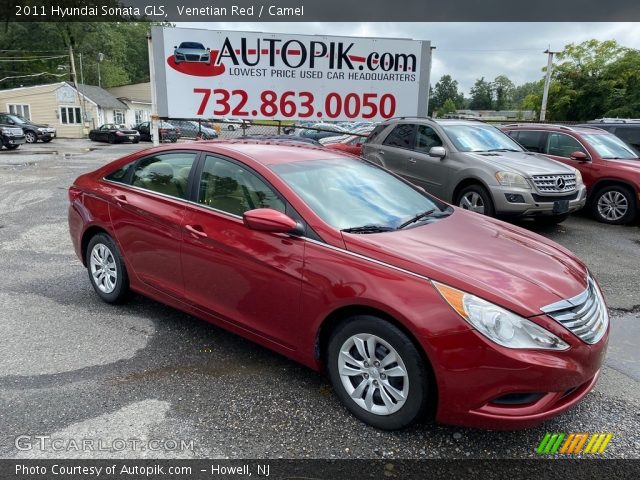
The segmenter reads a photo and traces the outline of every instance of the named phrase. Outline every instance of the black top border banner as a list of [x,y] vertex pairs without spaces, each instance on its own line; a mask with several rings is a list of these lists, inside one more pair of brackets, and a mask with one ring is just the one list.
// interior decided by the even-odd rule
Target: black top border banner
[[640,4],[635,0],[538,0],[534,2],[521,2],[510,0],[401,0],[393,2],[387,0],[34,0],[3,0],[4,5],[0,12],[0,19],[4,22],[20,22],[43,21],[57,22],[136,21],[171,22],[525,22],[626,22],[640,21]]

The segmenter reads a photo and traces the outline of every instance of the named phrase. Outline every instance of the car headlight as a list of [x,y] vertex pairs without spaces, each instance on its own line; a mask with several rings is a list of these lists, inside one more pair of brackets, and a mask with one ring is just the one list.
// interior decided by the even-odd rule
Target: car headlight
[[574,170],[576,177],[576,185],[582,185],[583,183],[583,181],[581,173],[579,170],[574,168]]
[[46,129],[42,128],[37,128],[37,131],[41,133],[44,133]]
[[499,184],[505,186],[514,187],[531,188],[525,177],[517,173],[511,172],[501,172],[496,172],[495,177]]
[[523,349],[567,350],[570,346],[557,336],[536,324],[507,310],[471,294],[437,282],[432,283],[442,296],[453,309],[479,332],[490,340],[507,348]]

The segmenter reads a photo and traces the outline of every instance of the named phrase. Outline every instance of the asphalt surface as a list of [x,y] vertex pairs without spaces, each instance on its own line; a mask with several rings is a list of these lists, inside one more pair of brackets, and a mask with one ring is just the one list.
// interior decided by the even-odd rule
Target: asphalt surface
[[[49,144],[25,145],[15,152],[0,151],[0,457],[7,458],[448,458],[524,458],[536,456],[535,449],[546,432],[612,432],[614,436],[603,456],[618,458],[640,458],[640,372],[638,348],[640,341],[640,293],[638,285],[640,266],[640,225],[617,227],[599,224],[584,215],[573,216],[560,226],[536,231],[570,248],[586,261],[601,283],[612,311],[612,331],[606,364],[596,389],[575,409],[537,428],[518,432],[497,432],[424,424],[399,432],[383,432],[366,426],[347,413],[321,375],[214,326],[138,295],[125,305],[114,307],[101,302],[90,286],[87,273],[73,252],[66,225],[67,188],[76,176],[146,145],[113,145],[57,139]],[[72,441],[98,439],[115,448],[115,439],[167,439],[186,443],[186,448],[92,450],[74,451]],[[62,440],[62,451],[46,448],[16,449],[15,438],[19,435],[43,435]],[[525,227],[534,229],[534,223],[522,222]]]

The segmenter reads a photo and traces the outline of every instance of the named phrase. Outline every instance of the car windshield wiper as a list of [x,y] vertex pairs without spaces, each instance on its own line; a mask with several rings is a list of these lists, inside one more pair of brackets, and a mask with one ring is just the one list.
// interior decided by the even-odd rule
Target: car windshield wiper
[[425,211],[418,214],[401,224],[397,227],[398,230],[402,229],[412,224],[417,222],[422,219],[431,215],[435,212],[435,209],[431,209],[426,211]]
[[491,149],[485,150],[488,152],[520,152],[521,150],[514,149],[508,148],[493,148],[495,149]]
[[362,226],[346,228],[341,230],[343,232],[360,234],[375,233],[391,231],[395,230],[395,228],[387,226],[379,225],[366,225]]

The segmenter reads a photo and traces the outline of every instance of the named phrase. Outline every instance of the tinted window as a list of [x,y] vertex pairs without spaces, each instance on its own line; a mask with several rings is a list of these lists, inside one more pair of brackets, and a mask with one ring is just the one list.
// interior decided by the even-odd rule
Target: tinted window
[[255,174],[239,165],[213,156],[207,156],[205,162],[199,186],[198,203],[229,213],[240,216],[246,211],[258,208],[271,208],[286,213],[285,203],[268,185]]
[[617,127],[615,131],[615,135],[622,139],[627,143],[637,148],[640,147],[640,125],[635,127]]
[[425,125],[419,125],[417,130],[416,141],[416,150],[424,153],[428,153],[432,147],[439,146],[443,146],[442,142],[440,138],[437,134],[434,129],[429,126]]
[[116,170],[110,174],[104,177],[105,179],[116,182],[121,183],[127,183],[128,185],[130,179],[130,175],[128,175],[132,170],[133,166],[138,162],[134,161]]
[[511,135],[517,133],[517,137],[514,136],[521,145],[527,150],[533,152],[541,153],[541,140],[545,132],[537,131],[522,131],[514,132],[510,132]]
[[387,127],[387,125],[377,125],[370,134],[367,140],[367,144],[375,140]]
[[180,198],[187,198],[187,186],[189,174],[197,154],[194,152],[178,152],[151,156],[142,159],[137,162],[133,174],[132,185],[156,192]]
[[396,126],[386,138],[383,143],[384,145],[405,148],[410,149],[413,145],[413,138],[415,129],[415,125],[409,124],[400,124]]
[[548,135],[546,153],[552,155],[570,158],[574,152],[579,151],[587,154],[587,153],[580,143],[572,137],[567,135],[553,132]]

